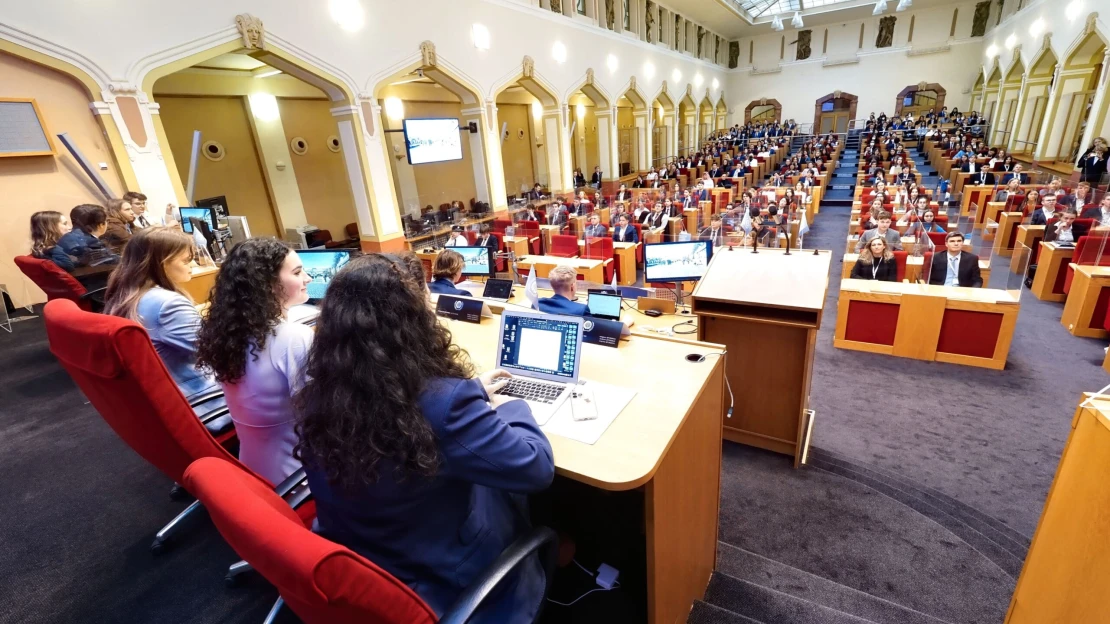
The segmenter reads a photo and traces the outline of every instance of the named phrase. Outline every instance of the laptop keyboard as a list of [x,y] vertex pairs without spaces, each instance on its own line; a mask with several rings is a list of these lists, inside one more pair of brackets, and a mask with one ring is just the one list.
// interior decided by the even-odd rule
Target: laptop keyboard
[[566,386],[561,384],[554,384],[526,379],[512,378],[505,386],[494,393],[539,403],[552,404],[560,395]]

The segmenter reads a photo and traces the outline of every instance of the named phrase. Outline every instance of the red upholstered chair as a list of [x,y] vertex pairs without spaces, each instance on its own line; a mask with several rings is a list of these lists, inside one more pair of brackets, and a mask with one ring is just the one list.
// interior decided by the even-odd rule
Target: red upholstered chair
[[[181,484],[188,465],[201,457],[216,457],[231,463],[243,476],[268,489],[274,486],[244,466],[214,438],[175,383],[155,350],[145,329],[133,321],[113,316],[94,314],[80,310],[72,301],[49,301],[43,310],[50,349],[104,420],[128,446],[173,481]],[[201,506],[195,502],[157,533],[151,549],[156,555],[164,550],[165,543],[185,519]],[[300,472],[293,475],[276,489],[279,495],[290,494],[305,476]],[[316,513],[314,503],[300,507],[298,514],[309,524]],[[221,408],[213,418],[226,414],[226,408]]]
[[927,235],[933,244],[935,248],[943,248],[945,245],[945,240],[948,232],[928,232]]
[[350,223],[345,226],[344,230],[347,238],[345,240],[337,241],[331,240],[325,243],[325,247],[331,249],[340,249],[359,248],[360,244],[360,238],[357,223]]
[[907,264],[908,252],[904,251],[892,251],[896,264],[896,282],[902,282],[905,278]]
[[465,229],[464,233],[469,245],[474,245],[477,239],[478,232],[469,229]]
[[603,268],[604,281],[607,285],[612,282],[616,264],[612,239],[607,237],[587,239],[587,243],[585,249],[585,258],[590,259],[604,260]]
[[934,222],[947,232],[949,223],[949,218],[947,214],[938,214],[934,213]]
[[637,248],[636,253],[638,265],[643,263],[643,251],[644,247],[643,228],[642,224],[633,222],[632,225],[637,233],[637,239],[641,244]]
[[577,235],[554,235],[551,237],[552,243],[552,248],[548,251],[548,255],[570,258],[571,257],[578,257],[579,252]]
[[52,261],[47,259],[40,259],[28,255],[15,257],[14,262],[25,275],[37,286],[46,293],[49,302],[56,299],[64,299],[72,301],[82,309],[88,311],[93,311],[93,301],[85,296],[90,294],[79,281]]
[[[1110,266],[1110,232],[1102,231],[1094,231],[1087,235],[1080,237],[1076,243],[1072,259],[1072,263],[1083,265]],[[1074,276],[1074,271],[1069,263],[1066,269],[1066,276],[1063,288],[1064,293],[1068,293]],[[1083,220],[1076,219],[1076,223]],[[1093,222],[1093,218],[1087,220]]]
[[[184,483],[208,509],[213,522],[227,542],[256,570],[279,590],[281,598],[271,613],[272,618],[284,601],[305,624],[432,624],[437,622],[436,614],[413,590],[378,566],[347,548],[315,534],[309,530],[283,500],[257,479],[223,459],[208,457],[196,460],[184,473]],[[534,553],[540,552],[548,581],[541,603],[541,611],[553,574],[558,538],[551,529],[540,527],[509,546],[438,621],[447,624],[461,624],[469,619],[500,581]]]
[[510,219],[494,219],[492,223],[491,230],[495,233],[503,235],[507,227],[511,227],[513,224]]

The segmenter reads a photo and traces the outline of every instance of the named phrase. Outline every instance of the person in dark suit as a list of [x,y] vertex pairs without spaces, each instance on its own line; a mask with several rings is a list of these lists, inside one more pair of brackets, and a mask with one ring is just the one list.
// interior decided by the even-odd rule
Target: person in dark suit
[[722,174],[722,170],[719,164],[715,164],[709,169],[708,173],[711,178],[719,178]]
[[481,223],[479,231],[479,235],[474,244],[477,246],[482,246],[490,248],[496,253],[499,249],[499,241],[497,236],[491,232],[490,224],[486,223]]
[[600,188],[602,181],[602,173],[599,166],[595,166],[593,172],[591,176],[590,184],[595,188]]
[[1033,213],[1030,220],[1031,225],[1046,225],[1048,220],[1054,217],[1057,209],[1057,195],[1049,193],[1041,197],[1041,208]]
[[614,202],[626,202],[630,201],[632,196],[631,192],[627,189],[626,185],[622,183],[619,188],[618,192],[614,198]]
[[539,221],[539,214],[534,205],[530,203],[525,206],[525,210],[521,212],[518,218],[519,221]]
[[982,167],[978,172],[974,174],[968,179],[967,184],[976,185],[995,185],[995,176],[986,167]]
[[638,173],[636,180],[633,181],[632,188],[645,188],[647,185],[643,175]]
[[584,234],[585,238],[593,238],[608,237],[608,228],[600,223],[600,217],[597,213],[593,213],[588,218],[588,223],[584,229]]
[[551,270],[548,278],[554,294],[552,297],[539,299],[537,304],[540,311],[549,314],[555,314],[571,316],[585,316],[588,312],[587,305],[576,302],[577,272],[572,266],[558,265]]
[[464,259],[460,253],[446,248],[437,257],[433,267],[433,279],[428,286],[431,293],[461,296],[472,296],[468,292],[454,286],[460,280],[464,265]]
[[709,240],[714,248],[726,245],[726,234],[724,230],[721,216],[715,213],[710,220],[710,225],[702,230],[699,234],[699,240]]
[[1081,218],[1087,218],[1094,219],[1096,224],[1104,226],[1110,225],[1110,194],[1105,194],[1100,202],[1099,206],[1093,206],[1087,209],[1082,213]]
[[551,225],[557,225],[562,226],[568,224],[568,214],[567,207],[560,202],[556,202],[548,206],[548,223]]
[[620,214],[617,220],[617,225],[614,227],[612,235],[614,242],[628,242],[635,243],[639,242],[637,230],[631,225],[629,215],[625,214]]
[[655,230],[661,230],[667,224],[667,217],[663,210],[663,202],[657,201],[653,206],[651,211],[647,213],[646,218],[642,221],[643,226]]
[[964,239],[963,233],[951,232],[945,238],[946,252],[933,254],[928,281],[931,285],[970,287],[982,287],[983,281],[980,273],[978,256],[962,250]]
[[1019,163],[1013,165],[1013,170],[1003,176],[1001,182],[1004,184],[1008,183],[1011,179],[1015,179],[1019,180],[1019,184],[1028,184],[1028,175],[1022,172],[1023,166]]
[[1100,145],[1096,145],[1087,150],[1077,163],[1077,167],[1081,172],[1081,180],[1096,185],[1100,183],[1103,175],[1107,173],[1107,163],[1105,153],[1105,149]]
[[531,191],[529,191],[527,198],[533,200],[538,200],[543,197],[542,186],[538,183],[536,183]]
[[893,254],[884,238],[873,238],[861,252],[857,261],[851,271],[850,278],[857,279],[887,281],[892,282],[897,281],[897,266]]
[[584,175],[579,168],[575,168],[573,172],[573,184],[574,188],[580,188],[586,186],[586,180]]
[[729,174],[730,177],[735,178],[740,178],[745,176],[746,171],[742,162],[738,159],[734,165],[732,170]]
[[[353,260],[337,274],[317,326],[306,368],[306,382],[297,397],[298,445],[316,505],[318,533],[368,558],[407,585],[439,615],[448,609],[511,544],[532,530],[520,496],[547,490],[555,473],[552,447],[524,402],[495,394],[511,376],[498,368],[476,377],[470,359],[453,347],[450,333],[438,321],[414,278],[387,256],[370,254]],[[544,572],[539,556],[531,555],[497,588],[473,617],[476,622],[533,621],[544,595]]]
[[1055,242],[1061,244],[1075,244],[1079,238],[1088,234],[1089,226],[1075,222],[1078,217],[1076,209],[1072,207],[1068,207],[1062,212],[1054,223],[1045,226],[1043,242]]
[[681,208],[683,210],[688,210],[693,209],[697,207],[697,201],[692,195],[688,187],[683,193]]

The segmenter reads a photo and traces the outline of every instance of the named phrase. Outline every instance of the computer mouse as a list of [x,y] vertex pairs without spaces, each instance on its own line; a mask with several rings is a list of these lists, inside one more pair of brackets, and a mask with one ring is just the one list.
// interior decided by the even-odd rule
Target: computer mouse
[[644,314],[651,317],[658,317],[662,316],[662,312],[661,312],[657,310],[645,310]]

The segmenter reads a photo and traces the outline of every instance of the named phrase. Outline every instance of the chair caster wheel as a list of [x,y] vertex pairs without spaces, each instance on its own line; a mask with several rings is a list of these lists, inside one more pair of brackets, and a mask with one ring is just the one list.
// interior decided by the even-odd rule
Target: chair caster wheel
[[159,556],[165,553],[167,546],[165,541],[156,539],[151,545],[150,548],[151,554],[155,556]]
[[179,501],[184,500],[190,496],[188,492],[179,484],[175,484],[171,489],[169,495],[171,500],[175,501]]

